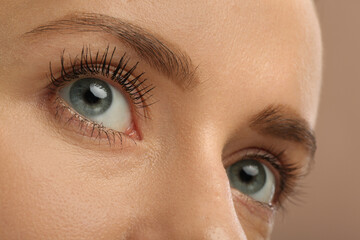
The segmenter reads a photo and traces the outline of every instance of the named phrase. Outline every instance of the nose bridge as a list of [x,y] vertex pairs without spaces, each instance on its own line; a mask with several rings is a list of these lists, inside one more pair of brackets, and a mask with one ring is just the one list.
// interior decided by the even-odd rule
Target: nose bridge
[[235,211],[227,178],[221,159],[221,152],[215,148],[208,147],[203,143],[193,144],[189,143],[186,147],[177,147],[174,153],[170,156],[167,162],[171,162],[167,169],[169,172],[166,180],[168,199],[165,215],[166,223],[173,239],[246,239],[244,232]]

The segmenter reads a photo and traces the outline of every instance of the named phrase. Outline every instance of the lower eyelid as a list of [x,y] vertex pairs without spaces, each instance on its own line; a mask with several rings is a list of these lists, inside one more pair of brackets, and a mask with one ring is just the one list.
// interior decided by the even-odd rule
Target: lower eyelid
[[237,190],[238,189],[231,188],[231,191],[235,207],[237,211],[241,212],[244,208],[248,210],[252,215],[262,218],[264,221],[268,221],[272,216],[275,212],[276,208],[263,203],[259,202],[244,194]]
[[[84,138],[90,139],[95,143],[103,145],[118,146],[118,147],[131,146],[128,144],[134,145],[135,141],[141,139],[136,132],[133,122],[125,132],[121,132],[109,129],[99,124],[87,119],[76,112],[69,106],[58,96],[53,96],[49,98],[50,103],[48,107],[52,117],[62,129],[72,136],[68,136],[74,139],[76,141],[80,141]],[[81,140],[78,138],[74,138],[74,134],[82,138]]]

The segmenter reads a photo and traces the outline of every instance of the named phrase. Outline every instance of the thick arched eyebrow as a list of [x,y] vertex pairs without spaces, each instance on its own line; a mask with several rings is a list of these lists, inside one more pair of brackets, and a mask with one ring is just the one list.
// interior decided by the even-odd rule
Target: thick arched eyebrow
[[22,37],[35,37],[43,34],[52,33],[61,33],[88,32],[105,33],[113,36],[127,46],[131,48],[143,59],[150,65],[176,82],[176,84],[183,88],[189,87],[196,83],[195,78],[196,67],[192,63],[190,57],[184,52],[173,46],[174,45],[164,41],[161,41],[148,31],[141,27],[118,18],[113,17],[106,15],[94,13],[77,13],[67,15],[61,18],[39,26],[32,30],[25,33]]
[[313,158],[317,148],[315,135],[313,130],[309,126],[305,119],[302,118],[291,109],[289,107],[282,105],[268,105],[265,109],[258,113],[253,116],[250,121],[250,127],[261,134],[301,144],[305,149],[309,151],[311,158]]

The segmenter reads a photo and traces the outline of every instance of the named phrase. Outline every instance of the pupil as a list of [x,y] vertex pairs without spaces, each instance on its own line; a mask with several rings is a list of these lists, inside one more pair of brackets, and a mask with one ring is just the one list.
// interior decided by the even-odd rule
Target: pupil
[[258,161],[251,159],[246,159],[238,162],[234,164],[227,169],[227,174],[228,174],[231,185],[236,188],[243,193],[248,195],[257,193],[259,191],[265,186],[267,178],[264,165]]
[[84,94],[84,98],[86,102],[86,103],[91,104],[97,104],[101,99],[95,96],[90,90],[91,89],[87,90]]
[[240,173],[239,171],[239,176],[242,181],[246,183],[249,183],[253,181],[255,177],[256,176],[253,176],[249,174],[243,169],[241,169]]
[[70,98],[70,102],[72,106],[78,113],[86,117],[94,116],[98,116],[105,112],[109,109],[112,104],[113,100],[112,91],[108,84],[98,79],[92,78],[84,78],[77,81],[71,86],[69,94]]

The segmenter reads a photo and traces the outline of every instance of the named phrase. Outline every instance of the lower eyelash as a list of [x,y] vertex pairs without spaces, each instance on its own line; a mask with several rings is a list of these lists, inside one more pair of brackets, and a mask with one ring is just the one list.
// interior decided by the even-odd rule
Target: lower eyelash
[[[110,146],[115,145],[119,140],[122,146],[123,141],[126,137],[126,133],[121,132],[117,131],[107,128],[102,125],[87,119],[78,114],[58,97],[54,101],[55,119],[64,124],[64,126],[73,126],[73,129],[82,133],[83,136],[87,136],[96,141],[98,140],[99,142],[104,139],[108,142]],[[130,139],[136,144],[136,143],[131,137]]]

